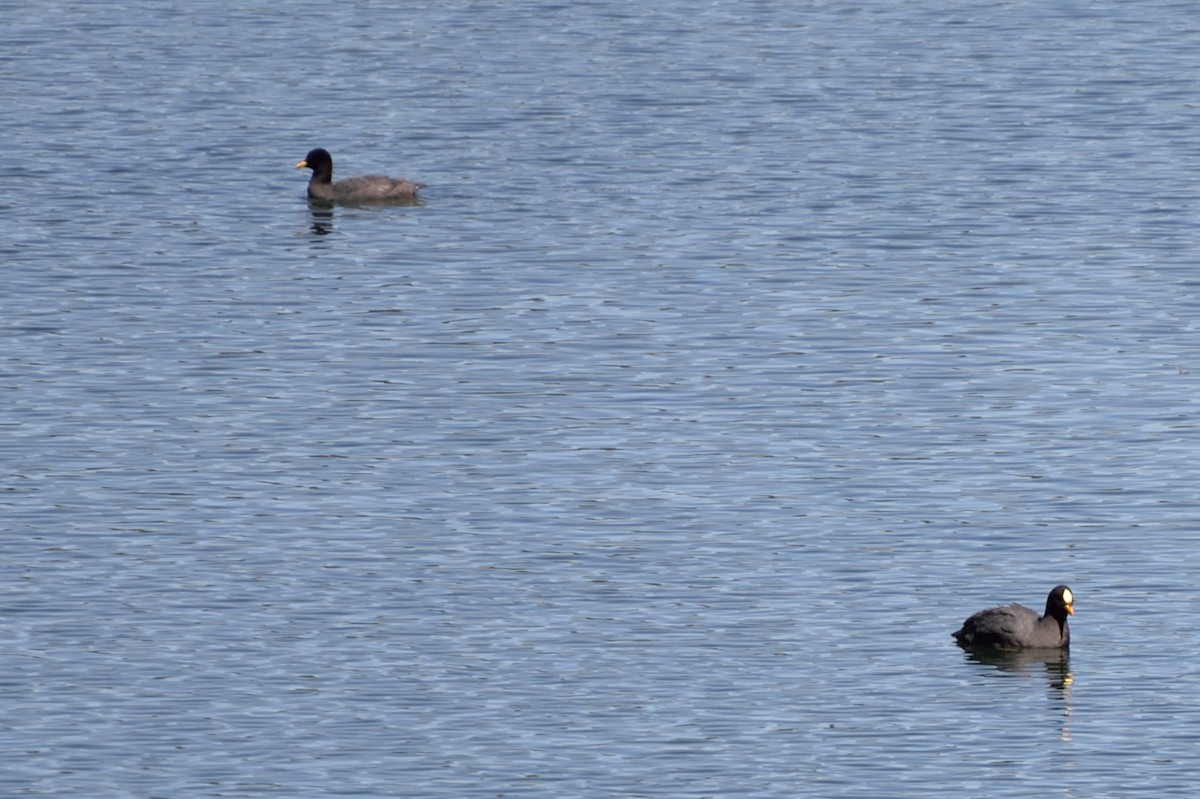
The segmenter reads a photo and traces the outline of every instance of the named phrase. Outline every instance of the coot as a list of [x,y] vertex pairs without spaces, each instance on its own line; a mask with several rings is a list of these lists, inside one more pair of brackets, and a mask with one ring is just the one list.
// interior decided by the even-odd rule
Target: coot
[[358,203],[414,200],[418,189],[423,185],[399,178],[371,175],[353,177],[332,182],[333,162],[330,153],[322,148],[312,149],[295,168],[310,168],[313,172],[307,188],[308,197],[324,201]]
[[960,645],[970,648],[1011,649],[1065,649],[1069,647],[1069,632],[1067,617],[1074,614],[1072,590],[1065,585],[1057,585],[1048,595],[1044,616],[1040,616],[1033,610],[1016,603],[980,611],[969,617],[953,635]]

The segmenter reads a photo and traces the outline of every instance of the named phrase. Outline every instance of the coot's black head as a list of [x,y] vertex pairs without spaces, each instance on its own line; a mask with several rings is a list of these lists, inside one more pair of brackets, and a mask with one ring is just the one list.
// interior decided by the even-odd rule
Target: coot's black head
[[1074,598],[1073,593],[1067,585],[1058,585],[1052,589],[1047,598],[1045,616],[1051,617],[1061,622],[1065,621],[1068,615],[1074,615]]
[[311,168],[316,175],[321,175],[332,176],[333,163],[331,156],[328,151],[322,148],[317,148],[310,151],[305,158],[296,164],[296,168]]

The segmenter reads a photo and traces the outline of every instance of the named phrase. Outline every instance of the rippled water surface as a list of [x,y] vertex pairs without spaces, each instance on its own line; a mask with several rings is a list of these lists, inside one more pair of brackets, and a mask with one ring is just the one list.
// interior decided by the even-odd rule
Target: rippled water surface
[[[1197,377],[1200,26],[1191,4],[1063,3],[380,3],[48,3],[9,7],[0,37],[5,143],[0,439],[0,794],[44,797],[669,797],[1192,796],[1200,701],[1197,631]],[[1071,657],[969,658],[948,636],[972,610],[1015,600],[1038,608],[1059,581],[1077,593]],[[310,209],[295,162],[316,145],[332,150],[339,175],[385,171],[429,184],[418,207]]]

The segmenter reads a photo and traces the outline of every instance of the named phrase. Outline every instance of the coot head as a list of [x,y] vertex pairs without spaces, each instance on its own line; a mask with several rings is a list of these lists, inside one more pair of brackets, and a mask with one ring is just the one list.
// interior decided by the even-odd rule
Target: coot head
[[322,148],[317,148],[309,151],[305,158],[296,164],[296,169],[308,168],[313,170],[314,176],[327,182],[331,179],[333,168],[332,158],[328,151]]
[[1065,620],[1068,615],[1074,615],[1074,595],[1068,586],[1060,584],[1054,587],[1049,594],[1047,600],[1045,614],[1061,622]]

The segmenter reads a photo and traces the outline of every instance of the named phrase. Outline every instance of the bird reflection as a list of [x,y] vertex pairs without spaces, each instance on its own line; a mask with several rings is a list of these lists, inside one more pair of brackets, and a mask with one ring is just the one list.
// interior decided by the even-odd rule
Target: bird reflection
[[313,234],[321,236],[329,234],[333,232],[333,205],[330,203],[310,200],[309,204],[309,208],[312,219],[310,229]]
[[[335,203],[325,200],[310,198],[308,204],[312,220],[310,226],[310,230],[314,235],[323,236],[334,232],[334,215]],[[336,204],[348,208],[371,208],[369,209],[423,206],[423,201],[417,198],[405,198],[367,204],[363,203],[343,202]]]
[[968,649],[965,654],[968,660],[984,666],[990,666],[999,671],[1010,672],[1026,671],[1041,664],[1051,687],[1066,691],[1074,681],[1069,662],[1069,650],[1061,649],[1033,649],[1011,650],[985,649]]
[[966,659],[981,667],[1007,673],[1035,672],[1040,664],[1057,705],[1061,707],[1062,717],[1058,731],[1061,740],[1068,743],[1072,738],[1071,718],[1072,714],[1071,687],[1075,679],[1070,665],[1068,649],[1027,649],[1021,650],[965,649]]

